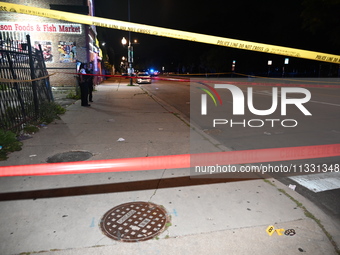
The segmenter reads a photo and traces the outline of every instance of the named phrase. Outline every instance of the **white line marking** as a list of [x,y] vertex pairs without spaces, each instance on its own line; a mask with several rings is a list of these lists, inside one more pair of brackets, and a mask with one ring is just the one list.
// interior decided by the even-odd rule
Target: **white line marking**
[[306,175],[290,177],[290,179],[291,179],[303,186],[316,193],[319,192],[330,190],[339,189],[340,187],[340,172],[337,173],[335,172],[331,173],[325,173]]

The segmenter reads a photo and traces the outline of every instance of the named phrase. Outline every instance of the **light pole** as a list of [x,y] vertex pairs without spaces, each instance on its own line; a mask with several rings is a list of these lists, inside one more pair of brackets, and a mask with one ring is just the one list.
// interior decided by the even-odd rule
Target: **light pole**
[[231,76],[233,77],[234,72],[235,74],[236,60],[233,60],[232,62],[232,66],[231,70],[232,70]]
[[124,71],[121,73],[125,72],[123,73],[127,73],[127,68],[126,61],[127,63],[125,56],[122,57],[121,65],[121,69]]
[[289,63],[289,58],[285,58],[283,67],[282,72],[282,77],[284,77],[285,73],[285,65],[288,65]]
[[268,78],[270,75],[270,67],[272,64],[272,60],[268,60]]
[[[128,35],[128,43],[127,40],[123,36],[122,43],[124,46],[128,44],[128,74],[130,78],[130,86],[133,86],[133,81],[132,77],[133,71],[132,72],[133,56],[133,47],[131,45],[131,33],[129,30]],[[128,22],[130,22],[130,0],[128,0]]]
[[[128,44],[128,74],[130,78],[130,86],[134,85],[133,84],[132,77],[132,72],[133,56],[133,47],[131,46],[131,42],[130,37],[128,42],[124,36],[123,39],[122,38],[121,42],[124,46]],[[130,31],[129,33],[129,38],[130,36]]]

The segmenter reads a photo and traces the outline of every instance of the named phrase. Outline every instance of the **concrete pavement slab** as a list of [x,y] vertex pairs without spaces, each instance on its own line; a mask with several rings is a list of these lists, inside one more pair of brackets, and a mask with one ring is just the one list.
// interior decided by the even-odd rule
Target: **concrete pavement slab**
[[[36,199],[1,202],[1,215],[7,215],[1,218],[1,246],[2,254],[18,254],[24,252],[54,251],[46,254],[77,254],[77,248],[84,254],[95,254],[88,251],[84,253],[83,247],[105,246],[105,254],[121,254],[140,253],[149,250],[150,254],[169,254],[174,250],[180,254],[200,254],[205,254],[212,250],[216,255],[228,251],[232,254],[248,254],[251,250],[253,254],[273,254],[299,254],[298,247],[311,254],[335,254],[334,249],[325,235],[313,220],[305,216],[303,211],[297,207],[295,203],[282,194],[278,195],[277,188],[261,180],[250,181],[149,190],[100,194],[96,195],[58,197],[51,199]],[[171,226],[156,239],[132,244],[112,240],[103,235],[98,225],[105,212],[115,206],[130,201],[149,201],[164,206],[171,217]],[[266,229],[269,225],[273,225],[277,228],[294,229],[296,234],[292,236],[274,234],[270,236],[266,233]]]
[[[294,255],[301,254],[312,254],[316,255],[331,254],[335,254],[333,250],[329,247],[326,240],[316,240],[317,235],[309,233],[307,230],[316,226],[309,220],[304,221],[294,222],[300,225],[300,232],[304,237],[299,237],[275,236],[271,237],[264,235],[257,234],[263,227],[245,228],[234,230],[227,230],[201,234],[197,235],[183,236],[175,238],[162,239],[141,243],[125,243],[124,247],[118,244],[114,244],[106,246],[93,247],[85,249],[74,249],[41,253],[48,255],[70,255],[93,254],[97,255],[116,254],[139,254],[144,255],[163,254],[167,255],[174,254],[186,255],[187,254],[212,254],[221,255],[228,254],[233,255],[254,254],[269,255],[273,254],[282,255],[290,254]],[[307,249],[304,244],[309,244]]]

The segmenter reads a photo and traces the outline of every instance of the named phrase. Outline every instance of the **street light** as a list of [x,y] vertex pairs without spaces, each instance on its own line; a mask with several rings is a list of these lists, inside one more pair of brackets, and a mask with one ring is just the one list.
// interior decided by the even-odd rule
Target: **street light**
[[[133,70],[132,66],[133,62],[133,48],[131,45],[131,31],[129,31],[128,34],[128,41],[127,41],[124,36],[121,42],[124,46],[128,44],[128,74],[130,78],[130,86],[133,86],[132,79]],[[130,0],[128,0],[128,20],[130,23]],[[135,39],[133,42],[133,44],[138,44],[138,41]]]
[[123,37],[121,41],[121,43],[125,46],[127,43],[127,41],[125,37]]
[[130,33],[129,36],[129,40],[128,42],[124,36],[121,41],[124,46],[128,44],[128,74],[130,78],[130,86],[134,85],[133,84],[132,77],[132,71],[133,55],[133,47],[131,46]]
[[268,78],[270,74],[270,67],[272,64],[272,60],[268,60]]
[[236,62],[236,60],[233,60],[232,63],[232,72],[235,72]]
[[123,68],[124,73],[127,73],[127,68],[126,61],[127,63],[126,58],[124,55],[122,58],[121,65],[122,70]]
[[285,58],[284,63],[284,65],[282,69],[282,77],[284,77],[285,73],[285,65],[288,65],[289,63],[289,58]]

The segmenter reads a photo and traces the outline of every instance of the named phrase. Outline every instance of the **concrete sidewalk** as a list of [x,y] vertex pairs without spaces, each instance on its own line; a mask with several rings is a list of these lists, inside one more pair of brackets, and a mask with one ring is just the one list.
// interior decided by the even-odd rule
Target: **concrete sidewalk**
[[[216,181],[206,180],[206,184],[189,178],[189,169],[162,169],[151,171],[108,173],[96,173],[79,175],[10,177],[0,178],[0,255],[23,254],[63,255],[106,254],[272,254],[337,254],[335,246],[340,244],[339,223],[330,218],[309,201],[276,180],[224,180]],[[92,153],[90,160],[143,157],[184,154],[189,153],[190,127],[183,118],[167,105],[157,102],[140,86],[127,86],[114,80],[108,80],[97,87],[91,107],[81,107],[79,100],[68,107],[66,113],[58,120],[43,128],[30,139],[24,141],[23,150],[10,154],[8,161],[0,161],[0,166],[46,163],[48,158],[59,153],[79,151]],[[109,238],[102,233],[99,224],[104,214],[115,206],[134,201],[145,201],[164,206],[171,218],[171,225],[156,238],[147,241],[132,243],[116,241]],[[274,234],[269,236],[265,230],[271,225],[278,229],[294,229],[296,234],[292,236]],[[196,135],[203,148],[214,146],[210,139],[198,131]],[[332,243],[325,232],[334,239]]]

